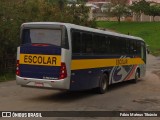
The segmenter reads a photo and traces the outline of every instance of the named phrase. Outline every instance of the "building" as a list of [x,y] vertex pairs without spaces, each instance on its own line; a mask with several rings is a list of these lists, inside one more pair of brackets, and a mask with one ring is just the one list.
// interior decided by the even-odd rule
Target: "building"
[[[160,0],[146,0],[147,2],[151,2],[160,3]],[[141,0],[129,0],[129,3],[132,4],[132,3],[137,1],[137,2]]]
[[92,4],[97,3],[103,3],[110,2],[110,0],[88,0],[89,3],[94,3]]
[[[98,20],[116,21],[117,19],[114,17],[112,18],[107,15],[106,12],[108,10],[107,6],[110,6],[111,2],[111,0],[88,0],[87,4],[86,2],[86,6],[87,6],[91,7],[90,16],[89,14],[90,18],[91,19],[96,18]],[[135,13],[134,12],[132,17],[124,17],[120,20],[125,21],[137,21],[137,18]],[[150,16],[142,14],[140,17],[140,21],[151,21],[153,20],[152,16]],[[151,3],[152,4],[160,4],[160,0],[145,0]],[[132,3],[135,2],[137,1],[138,2],[141,0],[128,0],[127,4],[130,5],[134,4]],[[156,16],[155,19],[155,21],[160,21],[160,17],[158,16]]]
[[69,2],[75,2],[76,4],[77,0],[66,0]]
[[[148,15],[143,14],[140,16],[140,20],[141,22],[146,21],[150,22],[153,21],[153,17]],[[147,0],[146,1],[151,3],[149,4],[160,4],[160,0]],[[133,14],[133,18],[132,19],[133,21],[137,21],[136,16],[136,14]],[[160,16],[156,16],[155,19],[155,21],[160,21]],[[133,1],[130,3],[136,2],[137,1],[137,2],[141,0],[131,0],[129,1]]]

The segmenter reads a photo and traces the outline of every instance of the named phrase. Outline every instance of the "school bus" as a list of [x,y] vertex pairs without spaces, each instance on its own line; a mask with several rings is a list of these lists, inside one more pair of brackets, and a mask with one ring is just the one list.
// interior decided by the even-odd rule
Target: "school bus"
[[17,84],[26,87],[45,88],[49,89],[70,90],[70,91],[91,89],[96,88],[99,93],[105,93],[109,85],[120,82],[128,80],[133,80],[135,83],[139,78],[144,76],[146,71],[146,44],[142,38],[106,31],[91,28],[67,23],[51,22],[31,22],[29,23],[25,23],[21,25],[21,43],[17,50],[17,59],[16,78]]

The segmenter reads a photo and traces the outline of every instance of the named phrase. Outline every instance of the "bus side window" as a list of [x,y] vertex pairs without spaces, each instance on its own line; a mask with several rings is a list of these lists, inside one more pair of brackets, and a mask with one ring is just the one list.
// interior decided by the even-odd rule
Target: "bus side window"
[[119,44],[120,42],[120,41],[119,37],[115,37],[114,40],[114,53],[116,54],[120,54],[121,53]]
[[109,49],[110,45],[109,37],[107,35],[105,38],[105,53],[109,53],[109,52],[110,47]]
[[22,35],[21,38],[22,36],[21,40],[21,44],[26,44],[31,43],[30,32],[30,30],[29,29],[25,29],[22,31]]
[[134,53],[134,45],[133,40],[130,39],[129,42],[130,40],[129,44],[130,48],[130,50],[129,50],[131,55],[135,54]]
[[93,42],[94,54],[97,54],[102,55],[107,53],[107,43],[108,45],[106,37],[103,35],[102,35],[97,34],[93,36]]
[[72,34],[72,52],[76,54],[80,54],[81,52],[81,33],[77,31],[73,31]]
[[119,38],[118,42],[119,44],[119,48],[118,46],[119,50],[119,53],[124,55],[125,53],[126,55],[126,40],[123,38]]
[[112,38],[111,41],[112,50],[112,54],[117,54],[119,52],[118,49],[119,45],[118,47],[118,38],[116,37],[110,37]]
[[98,34],[94,34],[93,37],[93,48],[94,54],[98,54],[99,52],[99,38]]
[[136,55],[137,53],[137,49],[136,42],[137,41],[133,40],[133,54]]
[[126,53],[129,54],[130,54],[130,45],[129,47],[130,43],[129,45],[130,41],[128,40],[126,40]]
[[89,53],[93,53],[93,47],[92,34],[90,34],[83,32],[82,35],[82,53],[86,53],[84,54]]
[[140,57],[141,57],[141,42],[140,41],[136,41],[136,45],[137,47],[136,48],[137,52],[137,56]]
[[106,46],[105,36],[99,36],[99,41],[98,48],[99,46],[98,53],[101,54],[105,54],[105,50],[107,49]]
[[62,39],[62,43],[61,43],[63,48],[69,49],[68,37],[68,33],[66,27],[65,29],[64,38]]
[[110,54],[114,54],[115,52],[114,47],[115,49],[114,38],[111,36],[109,37],[110,41]]

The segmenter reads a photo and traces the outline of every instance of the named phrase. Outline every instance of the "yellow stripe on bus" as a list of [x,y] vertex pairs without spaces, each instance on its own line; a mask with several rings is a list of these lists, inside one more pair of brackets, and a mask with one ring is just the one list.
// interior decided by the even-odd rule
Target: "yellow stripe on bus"
[[60,66],[61,64],[61,56],[59,55],[48,55],[34,54],[20,54],[20,59],[19,63],[21,64],[36,65],[51,66]]
[[94,68],[107,67],[118,66],[133,65],[140,64],[144,64],[144,61],[140,58],[118,58],[114,59],[86,59],[72,60],[71,67],[72,70],[85,69]]

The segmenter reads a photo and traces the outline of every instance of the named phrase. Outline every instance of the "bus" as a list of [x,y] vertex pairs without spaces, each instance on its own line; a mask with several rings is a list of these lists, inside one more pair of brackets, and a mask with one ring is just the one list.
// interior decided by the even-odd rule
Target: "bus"
[[31,22],[29,23],[23,23],[21,26],[21,33],[20,35],[21,43],[17,50],[16,80],[17,84],[26,87],[53,89],[75,91],[91,89],[95,88],[99,93],[105,93],[107,90],[109,85],[123,81],[132,80],[136,83],[138,79],[144,76],[146,71],[146,44],[142,38],[126,35],[121,34],[113,32],[96,29],[77,25],[73,24],[56,22]]

